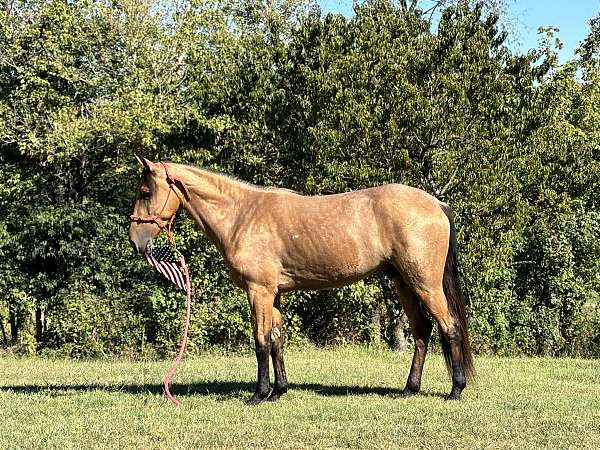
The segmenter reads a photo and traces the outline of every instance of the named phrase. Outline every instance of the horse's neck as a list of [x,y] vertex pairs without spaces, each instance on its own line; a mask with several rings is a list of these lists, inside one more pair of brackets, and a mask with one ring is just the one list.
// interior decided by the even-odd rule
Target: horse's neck
[[245,198],[250,194],[250,190],[241,183],[226,176],[196,168],[177,165],[174,173],[185,183],[190,193],[190,199],[184,203],[185,209],[212,242],[223,252],[225,243],[229,241],[240,210],[240,206],[246,204]]

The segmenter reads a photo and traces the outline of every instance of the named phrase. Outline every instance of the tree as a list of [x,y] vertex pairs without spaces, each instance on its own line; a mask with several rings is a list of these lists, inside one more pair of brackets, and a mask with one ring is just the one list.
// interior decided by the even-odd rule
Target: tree
[[[150,158],[190,162],[228,172],[250,182],[295,189],[307,194],[327,194],[392,182],[416,185],[452,205],[456,214],[465,287],[470,297],[471,332],[479,351],[597,355],[598,329],[598,220],[598,19],[594,19],[577,61],[557,65],[555,29],[543,29],[540,47],[525,54],[514,53],[506,43],[501,2],[429,2],[370,0],[356,4],[353,18],[321,13],[314,3],[297,0],[242,2],[235,0],[197,0],[179,3],[132,0],[117,2],[14,1],[0,12],[0,191],[0,287],[4,292],[0,320],[8,337],[24,351],[44,351],[49,348],[76,355],[166,350],[178,334],[181,299],[131,254],[125,236],[130,205],[139,173],[132,154],[137,151]],[[197,347],[245,345],[249,337],[247,300],[232,288],[220,256],[183,215],[177,222],[178,245],[188,257],[197,297],[192,330]],[[340,290],[289,295],[285,307],[291,337],[323,343],[372,340],[381,332],[373,322],[381,310],[385,290],[375,279]]]

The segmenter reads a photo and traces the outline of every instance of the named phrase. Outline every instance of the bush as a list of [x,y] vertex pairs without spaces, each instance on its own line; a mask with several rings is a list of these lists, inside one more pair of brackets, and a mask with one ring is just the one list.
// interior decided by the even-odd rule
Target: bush
[[[5,294],[0,305],[0,319],[10,344],[25,352],[57,350],[75,356],[146,352],[158,355],[170,353],[179,337],[184,298],[130,251],[126,241],[127,221],[139,176],[132,153],[197,164],[234,174],[249,182],[295,189],[306,194],[329,194],[397,181],[422,188],[451,205],[457,214],[460,263],[471,302],[469,309],[473,346],[481,352],[598,355],[596,310],[590,300],[599,297],[600,223],[598,217],[600,76],[597,68],[598,19],[594,20],[578,59],[558,67],[552,28],[545,30],[540,46],[524,55],[512,52],[496,17],[482,2],[450,1],[437,22],[422,10],[386,0],[367,0],[356,5],[353,18],[322,14],[311,1],[252,2],[202,0],[179,8],[172,3],[129,0],[118,2],[14,1],[0,12],[0,201],[0,288]],[[248,304],[242,292],[232,286],[221,257],[188,219],[179,218],[176,229],[179,248],[188,258],[195,290],[191,352],[214,346],[233,348],[251,343]],[[377,315],[382,309],[379,284],[369,280],[339,290],[289,294],[283,305],[291,341],[325,344],[378,339]]]

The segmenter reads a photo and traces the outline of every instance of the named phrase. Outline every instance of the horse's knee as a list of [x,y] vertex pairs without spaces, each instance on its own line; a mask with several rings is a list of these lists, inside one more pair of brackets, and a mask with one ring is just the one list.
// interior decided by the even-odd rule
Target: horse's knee
[[433,328],[433,325],[430,319],[425,314],[421,314],[420,320],[419,321],[418,326],[415,326],[415,330],[414,332],[415,336],[415,340],[422,340],[425,344],[427,346],[430,340]]
[[449,311],[447,299],[441,286],[434,288],[420,287],[414,290],[423,307],[439,325],[444,330],[451,327],[453,322]]
[[256,351],[263,350],[270,350],[271,344],[272,344],[271,333],[268,334],[256,333],[255,338],[255,343]]
[[457,327],[452,320],[450,324],[443,327],[440,327],[443,334],[445,338],[449,345],[453,346],[454,345],[460,346],[462,342],[462,336],[458,327]]
[[419,339],[415,339],[415,345],[416,349],[420,354],[424,354],[427,350],[429,339],[417,338]]

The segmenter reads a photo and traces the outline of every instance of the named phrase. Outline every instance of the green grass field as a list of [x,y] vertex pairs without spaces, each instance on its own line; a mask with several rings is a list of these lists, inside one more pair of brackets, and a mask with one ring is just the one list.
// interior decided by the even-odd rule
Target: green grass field
[[253,355],[234,356],[208,355],[185,360],[175,377],[174,391],[183,404],[179,409],[171,405],[161,396],[160,379],[171,361],[83,361],[0,357],[0,448],[12,449],[153,448],[465,448],[600,448],[600,360],[478,357],[476,361],[478,380],[465,391],[461,402],[446,402],[443,398],[451,386],[440,355],[430,355],[427,361],[421,395],[407,399],[398,398],[410,363],[409,353],[397,354],[381,348],[343,347],[334,350],[290,349],[285,356],[292,390],[277,403],[249,407],[243,404],[253,388],[255,361]]

